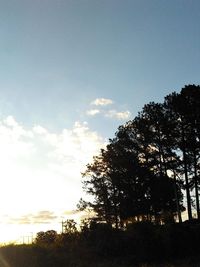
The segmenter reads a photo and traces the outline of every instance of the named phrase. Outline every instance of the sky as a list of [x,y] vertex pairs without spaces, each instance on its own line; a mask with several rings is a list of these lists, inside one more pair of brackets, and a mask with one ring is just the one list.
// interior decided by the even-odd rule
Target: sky
[[61,230],[61,221],[70,218],[79,219],[82,215],[76,213],[76,204],[83,195],[81,174],[85,167],[114,134],[118,126],[135,117],[145,104],[151,101],[162,102],[165,96],[174,91],[178,92],[187,84],[200,84],[200,2],[196,0],[56,0],[0,0],[0,160],[0,182],[1,186],[0,199],[0,242],[11,240],[19,240],[24,236],[35,234],[37,231],[50,229]]

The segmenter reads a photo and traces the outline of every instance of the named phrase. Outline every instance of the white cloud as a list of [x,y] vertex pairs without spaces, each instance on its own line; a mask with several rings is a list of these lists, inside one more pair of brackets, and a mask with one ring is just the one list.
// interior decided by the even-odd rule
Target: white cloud
[[119,120],[126,120],[130,118],[131,114],[131,112],[127,110],[125,111],[117,111],[118,107],[117,109],[114,109],[108,110],[107,104],[108,105],[115,103],[110,99],[100,98],[98,98],[91,102],[91,105],[101,106],[100,109],[91,109],[86,112],[86,114],[90,116],[94,116],[97,114],[101,114],[105,117],[111,118]]
[[18,124],[12,116],[8,116],[4,121],[6,125],[13,127],[18,127]]
[[92,102],[90,103],[93,105],[100,106],[104,106],[108,105],[113,104],[113,101],[110,99],[102,98],[98,98],[96,99]]
[[110,118],[114,118],[120,120],[125,120],[130,118],[131,114],[129,111],[118,112],[115,110],[109,110],[106,114],[105,112],[105,116]]
[[47,132],[47,130],[41,126],[39,125],[37,125],[33,127],[33,132],[40,135],[40,134],[43,135],[41,134],[46,134]]
[[100,110],[96,109],[91,109],[86,112],[87,114],[87,115],[91,116],[95,116],[95,115],[100,113]]
[[87,123],[76,122],[71,129],[64,129],[59,133],[54,133],[39,125],[34,126],[28,129],[23,125],[18,123],[13,117],[9,116],[4,120],[0,121],[0,158],[1,166],[0,181],[1,187],[0,198],[0,202],[5,204],[1,207],[0,216],[6,214],[18,217],[19,214],[33,213],[39,210],[50,210],[54,211],[61,210],[69,210],[74,209],[82,193],[81,176],[81,171],[83,171],[87,163],[91,161],[93,156],[97,154],[99,150],[104,144],[104,140],[95,132],[90,130]]

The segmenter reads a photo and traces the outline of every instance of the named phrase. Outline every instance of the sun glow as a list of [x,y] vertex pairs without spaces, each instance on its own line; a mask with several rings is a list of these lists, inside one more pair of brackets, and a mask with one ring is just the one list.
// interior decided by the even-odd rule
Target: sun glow
[[0,242],[14,241],[19,240],[21,236],[29,232],[52,229],[58,230],[60,226],[61,218],[66,217],[64,212],[74,210],[82,194],[81,173],[85,166],[103,145],[103,139],[94,132],[90,131],[86,123],[75,123],[72,129],[65,129],[60,133],[52,133],[41,126],[34,126],[28,129],[18,123],[13,117],[9,116],[4,120],[0,121],[0,148],[1,174],[0,179],[1,185],[0,204]]

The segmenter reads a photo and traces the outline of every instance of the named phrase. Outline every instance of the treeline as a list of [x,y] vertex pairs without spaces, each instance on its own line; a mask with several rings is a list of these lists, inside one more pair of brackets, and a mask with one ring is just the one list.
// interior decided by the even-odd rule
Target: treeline
[[101,150],[100,154],[94,157],[92,163],[88,164],[86,170],[83,174],[83,178],[84,190],[93,197],[93,202],[87,202],[81,199],[79,205],[79,209],[91,208],[96,212],[98,221],[103,221],[118,228],[123,227],[129,222],[138,221],[148,221],[160,224],[174,221],[176,217],[181,222],[181,212],[185,210],[183,203],[183,192],[186,197],[186,207],[189,221],[193,219],[192,209],[195,208],[197,218],[200,219],[199,197],[200,175],[200,86],[192,85],[186,85],[179,94],[175,92],[166,96],[163,103],[156,103],[152,102],[144,106],[141,112],[132,120],[119,127],[113,139],[110,139],[106,148]]
[[126,230],[112,228],[109,224],[99,223],[91,220],[89,224],[84,224],[82,230],[58,234],[53,230],[38,233],[37,237],[34,243],[30,245],[11,245],[0,248],[0,266],[5,267],[94,267],[165,267],[194,267],[199,266],[200,258],[200,249],[198,245],[200,237],[200,228],[198,224],[193,223],[189,223],[161,225],[156,225],[149,222],[142,222],[130,224]]

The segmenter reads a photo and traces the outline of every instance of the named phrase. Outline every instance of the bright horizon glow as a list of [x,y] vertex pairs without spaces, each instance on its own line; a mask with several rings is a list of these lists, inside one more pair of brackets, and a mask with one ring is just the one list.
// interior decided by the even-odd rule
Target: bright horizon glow
[[65,129],[60,133],[53,133],[39,125],[28,128],[17,122],[12,116],[9,116],[0,122],[0,159],[2,164],[0,181],[1,185],[0,203],[2,203],[0,213],[0,242],[19,239],[22,234],[18,235],[17,231],[31,232],[35,233],[40,229],[54,228],[59,229],[61,220],[73,217],[78,220],[81,215],[74,211],[79,200],[83,193],[81,186],[81,173],[88,162],[92,160],[93,155],[97,154],[100,148],[104,146],[103,138],[89,129],[87,123],[76,122],[72,129]]

